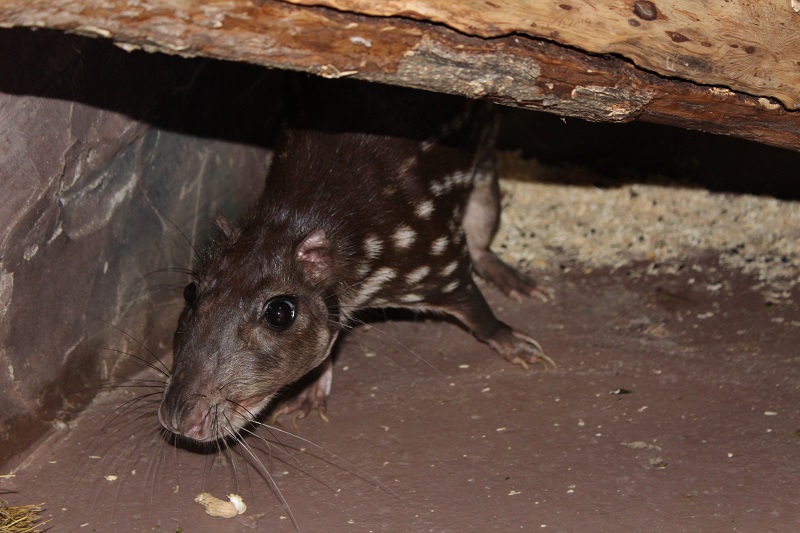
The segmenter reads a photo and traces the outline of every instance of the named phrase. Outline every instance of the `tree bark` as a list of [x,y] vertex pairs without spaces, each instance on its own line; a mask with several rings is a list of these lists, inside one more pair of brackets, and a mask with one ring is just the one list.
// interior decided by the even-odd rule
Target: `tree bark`
[[792,0],[697,2],[683,0],[586,2],[567,0],[560,4],[517,0],[500,3],[472,0],[446,1],[442,0],[370,2],[359,0],[324,0],[337,9],[297,5],[271,0],[237,0],[195,3],[184,0],[155,0],[133,3],[121,0],[3,0],[0,4],[0,25],[46,27],[105,38],[128,50],[138,49],[190,56],[204,56],[314,73],[329,77],[351,76],[363,79],[485,98],[503,104],[596,121],[622,122],[637,119],[734,136],[795,150],[800,149],[800,96],[800,28]]

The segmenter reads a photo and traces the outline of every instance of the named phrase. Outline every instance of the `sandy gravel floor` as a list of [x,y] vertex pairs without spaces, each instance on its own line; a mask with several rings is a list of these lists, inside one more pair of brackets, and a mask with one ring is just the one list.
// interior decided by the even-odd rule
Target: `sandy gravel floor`
[[507,260],[531,267],[576,266],[580,268],[605,267],[617,269],[633,262],[650,262],[649,274],[673,273],[685,268],[699,268],[695,258],[715,255],[719,266],[756,276],[755,286],[769,301],[787,298],[800,279],[800,202],[748,194],[716,193],[704,189],[666,182],[662,184],[626,184],[611,188],[598,188],[591,184],[601,180],[590,170],[578,167],[557,167],[544,165],[535,159],[523,159],[518,153],[506,151],[498,155],[504,195],[502,225],[494,244]]

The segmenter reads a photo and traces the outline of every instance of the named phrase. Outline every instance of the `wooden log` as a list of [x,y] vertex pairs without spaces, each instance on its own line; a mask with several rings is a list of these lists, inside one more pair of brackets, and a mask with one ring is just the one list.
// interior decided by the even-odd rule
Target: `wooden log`
[[[753,96],[721,86],[705,86],[675,77],[668,78],[639,68],[623,58],[588,54],[551,42],[522,35],[489,38],[466,35],[443,26],[406,19],[408,10],[395,17],[367,16],[318,7],[305,7],[272,0],[191,3],[184,0],[153,0],[147,3],[118,0],[41,0],[32,4],[25,0],[0,1],[0,26],[47,27],[110,39],[127,50],[140,49],[191,56],[205,56],[310,72],[329,77],[352,76],[368,80],[487,98],[499,103],[590,120],[623,122],[638,119],[729,135],[796,150],[800,149],[800,112],[792,111],[765,90],[765,96]],[[486,25],[493,33],[504,33],[507,29]]]
[[631,61],[640,68],[668,77],[679,77],[706,85],[718,85],[749,94],[778,100],[790,109],[800,108],[800,5],[796,0],[731,0],[702,2],[689,0],[566,0],[547,2],[524,0],[393,0],[288,0],[298,4],[328,6],[341,11],[377,16],[399,16],[442,24],[466,34],[489,38],[519,34],[542,38],[593,53],[614,54]]

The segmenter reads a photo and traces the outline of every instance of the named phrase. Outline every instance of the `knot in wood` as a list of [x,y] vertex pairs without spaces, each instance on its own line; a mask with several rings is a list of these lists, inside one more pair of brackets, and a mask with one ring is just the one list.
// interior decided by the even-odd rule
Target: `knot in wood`
[[658,16],[658,11],[655,4],[648,0],[639,0],[634,3],[633,13],[638,17],[644,20],[650,21],[655,20]]

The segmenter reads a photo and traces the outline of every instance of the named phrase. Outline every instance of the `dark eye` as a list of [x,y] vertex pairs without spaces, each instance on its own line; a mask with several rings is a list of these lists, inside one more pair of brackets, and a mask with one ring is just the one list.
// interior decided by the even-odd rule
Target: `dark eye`
[[272,299],[266,304],[264,316],[269,326],[276,330],[284,330],[291,326],[295,319],[296,313],[296,306],[293,298],[286,296],[280,296]]
[[197,285],[194,281],[184,287],[183,294],[184,299],[186,303],[191,306],[195,304],[197,297]]

